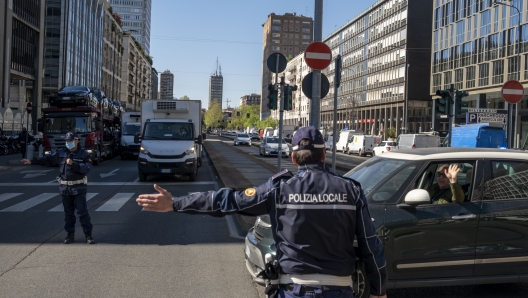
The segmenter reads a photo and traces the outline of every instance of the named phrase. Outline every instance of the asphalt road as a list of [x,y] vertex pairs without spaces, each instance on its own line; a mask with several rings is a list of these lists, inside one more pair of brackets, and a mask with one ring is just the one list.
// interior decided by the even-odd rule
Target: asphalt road
[[[243,241],[244,231],[234,217],[216,218],[207,216],[172,213],[163,214],[144,212],[134,201],[138,194],[155,192],[152,187],[153,182],[161,184],[175,196],[222,187],[208,159],[200,169],[196,182],[189,182],[186,177],[150,177],[147,183],[138,182],[137,171],[137,161],[113,159],[93,168],[88,176],[90,183],[88,205],[94,226],[93,234],[97,245],[88,245],[83,242],[82,228],[78,225],[76,233],[76,243],[69,245],[61,244],[64,238],[62,205],[54,178],[58,169],[35,166],[10,166],[10,172],[0,172],[0,297],[7,297],[251,297],[265,297],[262,287],[254,284],[245,269],[243,251],[244,245]],[[527,297],[528,284],[490,284],[484,285],[403,289],[388,290],[388,297],[408,297],[453,298]],[[277,158],[259,156],[258,147],[232,146],[232,140],[224,139],[224,143],[237,152],[258,158],[272,165],[277,165]],[[338,158],[351,167],[369,158],[338,154]],[[282,166],[295,172],[295,166],[286,158],[281,160]]]

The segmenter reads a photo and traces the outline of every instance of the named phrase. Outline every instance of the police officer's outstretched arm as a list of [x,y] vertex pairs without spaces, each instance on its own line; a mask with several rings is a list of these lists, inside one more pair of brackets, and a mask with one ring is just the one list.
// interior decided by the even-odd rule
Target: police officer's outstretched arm
[[193,214],[208,214],[214,216],[224,216],[229,214],[238,213],[246,215],[260,215],[268,213],[270,206],[268,199],[274,195],[274,188],[269,188],[269,183],[254,188],[250,188],[243,191],[237,191],[227,188],[223,188],[217,191],[211,191],[191,194],[186,196],[174,197],[166,190],[154,183],[154,188],[160,194],[141,194],[135,201],[141,206],[147,211],[164,212],[175,211]]
[[22,159],[21,161],[22,163],[27,165],[34,164],[51,167],[58,166],[60,163],[59,152],[61,151],[56,151],[56,152],[50,155],[46,155],[42,157],[38,158],[34,158],[33,160],[26,159]]
[[386,263],[383,245],[377,236],[375,228],[372,222],[363,190],[358,186],[359,198],[356,205],[356,222],[356,235],[359,249],[361,254],[361,258],[365,266],[366,276],[370,283],[370,293],[371,297],[386,297],[387,272],[386,267]]

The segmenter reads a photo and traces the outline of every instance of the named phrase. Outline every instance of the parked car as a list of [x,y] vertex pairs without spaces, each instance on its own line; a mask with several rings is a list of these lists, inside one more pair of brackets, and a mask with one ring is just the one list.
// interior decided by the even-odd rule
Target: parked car
[[[390,151],[367,160],[344,175],[361,183],[377,233],[385,248],[389,281],[388,288],[525,282],[528,275],[528,220],[528,154],[522,151],[480,148],[448,148],[439,147],[412,150]],[[262,282],[254,276],[263,268],[265,254],[275,252],[269,216],[260,216],[245,238],[245,255],[247,269],[257,282]],[[426,189],[437,182],[436,172],[443,164],[458,164],[460,171],[457,177],[466,197],[463,203],[431,204],[431,199]],[[368,297],[369,286],[360,259],[352,282],[354,291],[359,298]]]
[[233,145],[235,146],[240,145],[244,145],[251,146],[251,140],[249,135],[244,133],[236,133],[236,136],[235,136]]
[[382,153],[391,151],[392,150],[394,151],[396,144],[396,142],[390,141],[382,141],[378,146],[374,147],[372,152],[372,156],[378,155]]
[[[259,154],[262,155],[266,156],[277,155],[279,154],[278,150],[279,146],[279,138],[275,137],[273,137],[267,136],[269,137],[264,137],[259,147]],[[283,138],[282,143],[282,149],[280,153],[281,153],[282,157],[286,157],[290,156],[289,147]]]
[[249,136],[250,134],[250,138],[253,142],[253,140],[260,141],[260,136],[256,133],[250,133]]
[[89,88],[85,86],[65,86],[49,97],[50,106],[81,106],[83,105],[97,107],[98,105],[98,99],[94,96],[93,91]]

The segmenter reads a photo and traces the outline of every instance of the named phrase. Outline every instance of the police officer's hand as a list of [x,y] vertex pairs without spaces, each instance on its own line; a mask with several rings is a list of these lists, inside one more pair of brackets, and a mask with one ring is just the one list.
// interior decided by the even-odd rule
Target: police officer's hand
[[165,212],[173,211],[173,198],[171,194],[166,190],[160,187],[156,184],[154,184],[154,188],[160,193],[158,194],[144,194],[140,195],[136,200],[139,206],[142,206],[146,211]]
[[27,159],[22,159],[21,162],[26,165],[31,165],[32,161],[31,163],[31,160]]
[[73,164],[73,160],[69,158],[68,158],[66,162],[68,165],[72,165]]

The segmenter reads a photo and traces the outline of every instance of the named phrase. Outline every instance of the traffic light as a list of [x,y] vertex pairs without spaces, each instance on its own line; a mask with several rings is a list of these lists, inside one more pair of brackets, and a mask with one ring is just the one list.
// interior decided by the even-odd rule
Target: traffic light
[[468,92],[464,91],[456,91],[455,96],[455,115],[462,114],[466,113],[468,110],[468,100],[464,100],[463,98],[468,96],[469,95]]
[[435,94],[442,97],[437,99],[436,98],[435,103],[436,111],[442,114],[449,115],[451,102],[451,96],[449,90],[437,90]]
[[284,96],[284,110],[292,110],[293,106],[293,97],[292,92],[297,90],[297,86],[296,85],[290,86],[291,85],[286,85],[284,88],[285,95]]
[[277,108],[277,102],[278,94],[278,90],[275,90],[274,85],[269,83],[268,88],[269,93],[267,97],[269,101],[269,102],[267,105],[270,110],[276,110]]

